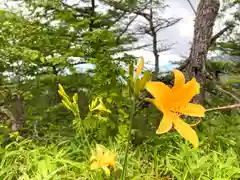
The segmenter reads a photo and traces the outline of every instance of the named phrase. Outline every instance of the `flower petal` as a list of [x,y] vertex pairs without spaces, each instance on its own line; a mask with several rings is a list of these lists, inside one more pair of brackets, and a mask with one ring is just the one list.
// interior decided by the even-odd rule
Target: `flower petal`
[[189,124],[186,123],[181,119],[177,116],[177,117],[173,123],[174,123],[174,127],[179,133],[179,134],[187,140],[191,142],[192,143],[194,147],[198,147],[199,146],[199,142],[198,137],[195,131],[191,128]]
[[110,172],[109,168],[105,166],[106,167],[102,167],[102,168],[107,176],[110,176]]
[[142,57],[140,57],[140,61],[137,68],[136,73],[136,77],[140,77],[139,76],[141,73],[144,66],[144,58]]
[[108,150],[102,145],[98,144],[96,144],[96,155],[97,157],[102,156],[105,152],[106,151]]
[[187,105],[195,95],[199,94],[200,90],[200,86],[198,82],[197,82],[195,78],[192,78],[192,80],[186,83],[183,88],[179,89],[176,93],[176,91],[172,91],[172,93],[169,97],[167,106],[169,110],[176,111],[178,109],[182,108],[182,107]]
[[171,112],[166,112],[168,113],[164,113],[162,120],[161,119],[160,124],[157,130],[156,134],[162,134],[167,132],[172,128],[172,124],[174,116],[173,116]]
[[101,168],[101,167],[97,161],[96,161],[92,163],[90,167],[92,170],[95,169]]
[[163,112],[164,107],[163,100],[151,99],[152,102],[159,110]]
[[164,100],[166,97],[171,91],[171,89],[165,84],[161,82],[155,82],[151,81],[146,83],[145,87],[147,90],[147,91],[151,93],[153,97],[157,99],[157,101],[164,101]]
[[200,85],[196,80],[195,78],[192,78],[192,80],[186,83],[182,91],[183,98],[182,99],[180,102],[181,102],[181,105],[185,105],[189,102],[190,102],[192,98],[196,95],[200,93]]
[[163,108],[169,93],[170,93],[171,90],[170,89],[168,86],[161,82],[147,82],[145,87],[151,94],[155,99],[152,99],[152,103],[161,111],[163,111]]
[[192,116],[199,117],[203,117],[206,115],[204,114],[206,110],[202,105],[189,103],[184,107],[180,108],[179,111],[176,111],[182,114]]
[[90,157],[90,161],[96,160],[97,156],[96,158],[95,152],[92,152],[92,156]]
[[102,166],[110,166],[114,167],[116,163],[116,153],[112,152],[108,151],[110,152],[108,152],[105,154],[104,155],[101,164],[102,162]]
[[180,71],[176,69],[173,70],[174,76],[174,85],[172,89],[172,91],[176,91],[183,87],[185,84],[185,79],[184,74]]
[[116,169],[116,153],[112,152],[111,152],[109,156],[110,161],[109,164],[111,166],[114,168],[114,172]]

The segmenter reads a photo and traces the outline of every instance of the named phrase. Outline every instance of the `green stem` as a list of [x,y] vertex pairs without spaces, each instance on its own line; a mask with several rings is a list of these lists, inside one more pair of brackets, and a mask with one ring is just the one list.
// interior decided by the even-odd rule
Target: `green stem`
[[91,149],[90,142],[89,144],[88,138],[85,131],[82,120],[79,113],[78,111],[76,116],[78,120],[80,123],[81,128],[81,132],[82,132],[85,139],[86,140],[82,139],[83,143],[85,141],[87,141],[87,146],[88,144],[89,149]]
[[124,180],[125,178],[126,173],[127,171],[127,167],[128,155],[130,142],[131,138],[131,134],[133,122],[134,115],[135,109],[135,98],[133,97],[131,110],[130,113],[130,121],[128,135],[127,145],[125,150],[125,154],[124,163],[123,170],[121,174],[120,180]]

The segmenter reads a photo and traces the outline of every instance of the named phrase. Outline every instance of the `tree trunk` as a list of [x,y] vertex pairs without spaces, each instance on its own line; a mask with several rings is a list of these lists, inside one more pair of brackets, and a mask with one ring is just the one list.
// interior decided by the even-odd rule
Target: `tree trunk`
[[159,73],[159,56],[157,48],[157,36],[155,32],[153,34],[153,52],[155,59],[155,72],[156,74]]
[[89,30],[90,32],[94,30],[93,29],[95,19],[94,19],[96,15],[95,12],[95,0],[91,0],[91,6],[90,19]]
[[157,46],[157,34],[155,26],[154,28],[153,20],[154,22],[153,17],[153,11],[151,6],[150,11],[149,18],[150,32],[150,33],[153,39],[153,52],[155,60],[155,73],[158,74],[159,72],[159,56]]
[[187,80],[189,80],[193,77],[195,77],[198,82],[200,83],[201,87],[200,94],[193,99],[194,104],[195,103],[202,103],[204,102],[204,98],[205,72],[205,68],[208,50],[210,46],[213,29],[214,24],[220,7],[220,3],[219,0],[200,0],[197,10],[194,27],[194,37],[189,57],[188,58],[189,63],[188,64],[186,68]]
[[17,131],[23,128],[25,123],[24,116],[24,100],[23,96],[18,94],[17,96],[16,94],[15,104],[16,102],[16,117],[12,123],[12,131]]

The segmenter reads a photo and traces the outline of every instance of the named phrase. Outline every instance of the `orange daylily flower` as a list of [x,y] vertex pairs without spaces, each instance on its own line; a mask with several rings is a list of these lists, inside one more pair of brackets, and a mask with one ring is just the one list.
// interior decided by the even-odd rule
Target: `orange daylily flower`
[[200,86],[194,77],[193,79],[185,84],[185,78],[182,72],[178,70],[174,69],[173,71],[175,79],[173,88],[171,88],[163,83],[161,82],[148,82],[145,87],[152,95],[155,99],[151,99],[152,103],[161,111],[163,112],[163,117],[161,121],[158,129],[156,133],[158,134],[167,133],[173,126],[179,133],[179,134],[192,143],[194,147],[199,147],[199,142],[198,137],[195,131],[191,127],[190,125],[183,121],[180,117],[181,114],[186,115],[198,117],[204,117],[205,109],[202,105],[189,103],[195,95],[199,94],[200,90]]
[[97,144],[96,147],[96,151],[93,151],[91,156],[90,161],[93,161],[91,165],[91,169],[98,169],[102,168],[107,176],[110,176],[110,169],[108,168],[113,167],[115,172],[116,170],[116,155],[115,153],[110,151],[106,148],[103,146],[99,144]]

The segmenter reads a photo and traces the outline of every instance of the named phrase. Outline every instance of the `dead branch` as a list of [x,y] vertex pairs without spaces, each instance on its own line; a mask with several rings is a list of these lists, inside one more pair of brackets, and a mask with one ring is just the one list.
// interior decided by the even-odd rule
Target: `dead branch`
[[179,21],[183,19],[181,18],[177,18],[179,19],[172,19],[172,22],[171,20],[169,21],[170,20],[165,20],[165,25],[164,23],[160,23],[154,27],[156,29],[156,33],[157,32],[162,29],[164,29],[168,27],[172,26],[179,22]]
[[196,10],[195,10],[193,5],[191,1],[192,0],[186,0],[189,4],[192,10],[195,14],[196,15],[197,14]]
[[218,85],[216,85],[216,88],[222,92],[229,95],[230,96],[240,103],[240,99],[228,91],[222,88]]
[[223,106],[209,109],[206,110],[206,112],[210,111],[219,110],[229,109],[240,108],[240,104],[233,104],[235,105]]
[[[112,22],[112,24],[116,24],[118,22],[125,16],[127,12],[123,12],[116,20]],[[110,29],[110,25],[109,27],[106,29]]]
[[138,15],[135,15],[134,18],[131,19],[128,23],[123,30],[118,36],[116,41],[119,42],[120,38],[124,35],[124,32],[125,34],[131,24],[134,22]]

